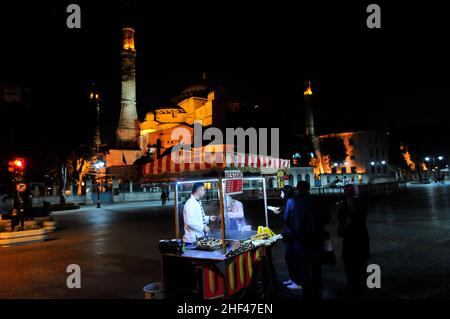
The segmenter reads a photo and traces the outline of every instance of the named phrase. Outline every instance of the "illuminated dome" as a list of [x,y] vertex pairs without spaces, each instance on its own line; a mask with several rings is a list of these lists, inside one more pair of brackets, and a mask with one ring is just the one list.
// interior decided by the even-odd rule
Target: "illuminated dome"
[[176,103],[188,98],[193,97],[199,97],[206,98],[208,94],[209,93],[215,89],[211,86],[205,83],[199,83],[197,84],[191,85],[182,90],[173,100]]

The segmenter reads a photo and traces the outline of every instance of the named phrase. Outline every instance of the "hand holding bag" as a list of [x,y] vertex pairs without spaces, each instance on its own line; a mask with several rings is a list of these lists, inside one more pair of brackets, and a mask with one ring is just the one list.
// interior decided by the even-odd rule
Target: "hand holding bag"
[[331,240],[328,232],[325,232],[325,238],[323,243],[323,247],[321,257],[321,263],[324,265],[332,266],[336,265],[336,259],[333,248],[333,244]]

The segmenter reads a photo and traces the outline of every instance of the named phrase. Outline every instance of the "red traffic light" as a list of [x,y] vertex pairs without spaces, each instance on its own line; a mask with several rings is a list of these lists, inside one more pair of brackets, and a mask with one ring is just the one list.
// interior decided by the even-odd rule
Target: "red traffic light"
[[12,161],[9,161],[9,166],[8,171],[15,173],[19,172],[23,172],[25,170],[26,162],[24,158],[17,158]]
[[16,159],[14,162],[14,166],[18,168],[24,168],[24,163],[22,159]]

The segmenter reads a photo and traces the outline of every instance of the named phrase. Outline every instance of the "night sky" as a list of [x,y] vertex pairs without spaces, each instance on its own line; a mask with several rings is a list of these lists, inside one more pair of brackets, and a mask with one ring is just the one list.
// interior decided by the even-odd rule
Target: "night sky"
[[[24,134],[28,136],[24,145],[31,148],[44,144],[54,147],[70,146],[91,141],[92,133],[88,124],[95,120],[92,107],[88,102],[89,83],[94,80],[102,94],[102,133],[105,140],[113,141],[120,110],[120,64],[121,26],[128,24],[136,28],[138,113],[141,121],[148,111],[167,102],[186,86],[200,81],[203,72],[207,73],[208,80],[221,85],[239,99],[263,107],[260,127],[282,127],[283,139],[287,139],[292,129],[303,128],[303,81],[310,79],[313,83],[316,129],[320,133],[371,128],[398,132],[404,142],[419,154],[450,153],[447,139],[450,116],[449,106],[448,31],[444,9],[428,4],[426,8],[406,5],[396,8],[382,4],[382,30],[368,30],[365,24],[367,3],[344,5],[308,4],[296,5],[280,2],[242,7],[238,4],[209,5],[196,1],[191,4],[171,3],[149,5],[147,1],[136,1],[128,7],[124,1],[40,1],[36,3],[16,1],[10,5],[1,4],[0,11],[1,54],[0,59],[0,83],[17,83],[30,87],[32,91],[31,105],[19,111]],[[66,5],[74,2],[81,4],[83,28],[70,30],[66,26]],[[2,123],[10,122],[5,115],[9,113],[1,109]]]

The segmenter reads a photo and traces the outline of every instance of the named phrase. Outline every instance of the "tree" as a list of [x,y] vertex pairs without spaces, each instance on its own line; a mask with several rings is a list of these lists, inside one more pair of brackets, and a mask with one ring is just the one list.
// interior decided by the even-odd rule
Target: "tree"
[[86,145],[81,145],[78,149],[72,152],[71,161],[71,166],[72,178],[77,184],[77,195],[80,196],[82,195],[82,187],[83,181],[86,175],[92,168],[92,164],[95,159],[95,157],[93,153],[92,148]]
[[347,151],[344,143],[342,139],[337,137],[330,137],[321,139],[319,145],[320,151],[323,156],[328,156],[331,163],[341,163],[345,162],[347,155]]
[[63,195],[64,185],[64,175],[65,171],[63,168],[65,164],[65,159],[63,159],[54,152],[49,150],[45,150],[47,151],[42,152],[38,159],[39,166],[36,165],[36,172],[38,176],[45,177],[51,184],[51,186],[56,188],[56,193],[60,198],[60,202],[63,203],[66,201]]

